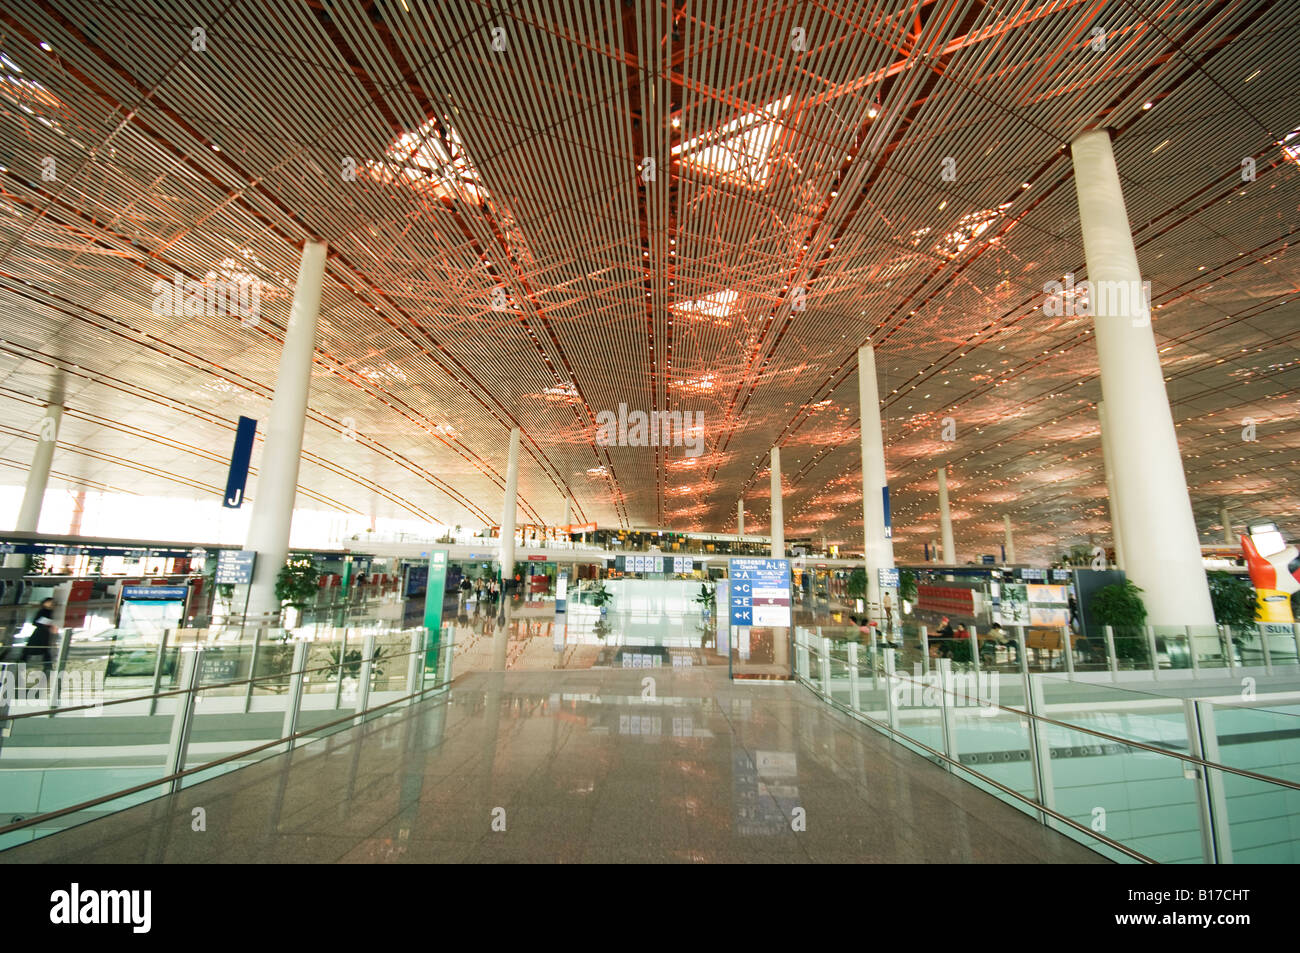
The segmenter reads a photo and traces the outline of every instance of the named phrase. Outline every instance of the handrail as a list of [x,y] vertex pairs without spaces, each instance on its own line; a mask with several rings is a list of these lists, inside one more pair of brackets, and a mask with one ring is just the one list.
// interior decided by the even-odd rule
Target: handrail
[[[952,758],[945,753],[909,737],[886,723],[877,721],[863,713],[859,713],[875,726],[886,730],[892,735],[901,735],[909,745],[916,745],[944,761],[953,765],[1031,807],[1037,812],[1048,814],[1057,820],[1143,863],[1156,864],[1158,861],[1103,834],[1081,824],[1049,807],[1044,805]],[[828,702],[833,708],[852,715],[854,711],[830,697]],[[0,828],[1,835],[4,829]]]
[[352,721],[397,704],[447,687],[450,683],[436,683],[420,690],[358,712],[352,712],[345,716],[239,752],[115,792],[50,812],[0,826],[0,835],[39,824],[165,784],[170,784],[185,777],[265,750],[321,731],[347,721]]
[[[1027,717],[1059,727],[1092,735],[1110,741],[1138,748],[1179,760],[1257,780],[1275,784],[1300,791],[1300,783],[1265,775],[1215,762],[1208,761],[1190,753],[1184,754],[1090,728],[1061,721],[1028,711],[1000,705],[988,705],[988,700],[962,693],[958,695],[945,685],[940,690],[947,694],[978,702],[984,707],[993,707],[1020,717]],[[905,680],[931,688],[935,687],[915,680],[906,675],[895,672],[892,677]],[[811,644],[803,646],[812,655],[821,655]],[[883,723],[864,715],[877,725]]]
[[[0,722],[17,720],[34,717],[50,717],[61,713],[103,708],[114,705],[164,698],[187,693],[189,689],[179,688],[156,693],[104,700],[97,703],[18,713],[0,715]],[[304,675],[315,672],[335,672],[344,664],[360,664],[364,659],[352,663],[347,662],[259,676],[227,682],[195,685],[196,692],[242,685],[251,685],[256,682],[286,679],[300,674]],[[422,653],[407,651],[384,656],[384,660],[402,658]],[[183,646],[172,646],[179,652],[187,651]],[[293,645],[297,642],[285,642],[277,644]]]

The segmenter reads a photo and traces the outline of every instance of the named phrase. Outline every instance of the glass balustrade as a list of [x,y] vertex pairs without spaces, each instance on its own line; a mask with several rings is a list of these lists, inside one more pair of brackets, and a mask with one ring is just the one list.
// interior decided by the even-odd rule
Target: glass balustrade
[[448,626],[432,641],[424,628],[314,626],[309,631],[244,627],[234,639],[216,631],[170,630],[151,635],[117,633],[109,639],[73,638],[47,682],[20,665],[0,665],[0,849],[93,819],[319,739],[446,689],[451,680],[454,627]]

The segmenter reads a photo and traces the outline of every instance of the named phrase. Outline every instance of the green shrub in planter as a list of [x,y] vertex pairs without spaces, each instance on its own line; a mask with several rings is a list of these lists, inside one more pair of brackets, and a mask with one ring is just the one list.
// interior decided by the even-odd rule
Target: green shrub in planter
[[866,570],[862,567],[856,567],[850,574],[846,583],[846,592],[849,597],[855,599],[866,597],[867,589],[867,577]]
[[1149,664],[1150,656],[1145,630],[1147,611],[1141,597],[1142,590],[1127,579],[1123,584],[1114,584],[1100,588],[1093,594],[1088,607],[1089,616],[1100,625],[1112,625],[1115,642],[1116,659],[1132,661],[1136,667]]

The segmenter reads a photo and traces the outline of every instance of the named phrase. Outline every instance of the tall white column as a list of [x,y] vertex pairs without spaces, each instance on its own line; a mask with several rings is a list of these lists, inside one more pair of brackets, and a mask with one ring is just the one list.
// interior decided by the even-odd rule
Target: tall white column
[[1004,514],[1003,520],[1004,524],[1004,537],[1005,559],[1008,564],[1016,564],[1016,559],[1015,548],[1011,522],[1009,514]]
[[[498,556],[501,568],[502,584],[514,578],[515,552],[515,545],[520,429],[516,427],[510,433],[505,491],[503,503]],[[503,595],[502,607],[505,604]]]
[[742,496],[738,501],[737,507],[738,515],[738,527],[737,536],[744,536],[744,520],[745,516],[744,507],[744,500]]
[[881,598],[878,569],[892,569],[895,565],[893,546],[885,523],[884,494],[887,483],[874,348],[870,345],[864,345],[858,349],[858,364],[864,529],[864,555],[866,564],[868,604],[880,610]]
[[1080,135],[1071,146],[1084,249],[1088,273],[1103,397],[1108,407],[1117,504],[1127,575],[1142,590],[1150,625],[1213,625],[1214,617],[1199,542],[1163,376],[1108,131],[1098,130]]
[[771,520],[771,558],[784,558],[785,554],[780,453],[779,447],[773,447],[770,452]]
[[[14,530],[21,532],[37,532],[44,497],[48,484],[52,461],[64,407],[59,403],[48,404],[38,424],[37,437],[32,459],[27,476],[24,493]],[[5,568],[21,568],[26,565],[27,555],[12,553],[5,558]]]
[[300,461],[327,247],[322,243],[306,242],[303,248],[290,317],[287,325],[259,468],[246,548],[258,552],[248,604],[249,614],[275,612],[281,607],[274,590],[276,579],[287,558]]
[[1116,565],[1121,571],[1126,569],[1122,528],[1118,514],[1119,510],[1115,484],[1114,463],[1115,452],[1112,443],[1112,435],[1106,412],[1104,400],[1097,403],[1097,411],[1100,425],[1103,454],[1103,461],[1113,539],[1116,552]]
[[954,565],[956,561],[948,492],[946,468],[939,468],[938,473],[938,487],[942,545],[942,560],[945,565]]
[[1220,515],[1224,536],[1224,543],[1229,546],[1236,545],[1237,541],[1233,532],[1231,519],[1228,506],[1225,504],[1220,506]]

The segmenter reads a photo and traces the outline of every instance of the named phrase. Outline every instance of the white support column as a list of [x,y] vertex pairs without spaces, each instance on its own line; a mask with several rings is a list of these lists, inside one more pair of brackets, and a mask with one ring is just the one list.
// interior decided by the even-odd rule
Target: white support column
[[1228,505],[1224,504],[1220,508],[1220,516],[1223,529],[1225,545],[1232,546],[1237,545],[1237,541],[1234,535]]
[[771,488],[771,558],[784,558],[785,554],[780,453],[779,447],[773,447],[770,452]]
[[877,378],[873,346],[864,344],[858,351],[858,365],[863,499],[864,555],[866,564],[868,605],[882,612],[878,569],[892,569],[895,565],[892,541],[885,523],[884,498],[887,482]]
[[501,569],[501,576],[503,592],[501,606],[505,605],[504,587],[506,582],[514,577],[519,444],[520,444],[520,429],[516,427],[510,433],[507,466],[506,482],[501,523],[498,555]]
[[1004,546],[1006,563],[1011,564],[1016,563],[1016,556],[1011,522],[1009,514],[1004,514],[1003,520],[1004,524],[1004,535],[1005,539]]
[[1103,397],[1109,409],[1118,514],[1125,551],[1125,567],[1128,577],[1142,590],[1150,624],[1211,624],[1215,621],[1177,438],[1110,139],[1108,131],[1095,129],[1076,138],[1071,147],[1088,276]]
[[942,545],[942,560],[945,565],[954,565],[956,560],[948,493],[946,468],[939,468],[938,473],[938,487]]
[[744,520],[745,516],[744,505],[744,500],[742,496],[738,501],[737,507],[738,517],[738,527],[737,536],[744,536]]
[[[64,408],[61,403],[50,403],[46,408],[38,424],[37,439],[27,477],[23,498],[14,530],[21,532],[38,532],[39,521]],[[27,555],[13,553],[6,556],[5,568],[21,568],[26,565]]]
[[249,614],[273,612],[281,607],[275,595],[275,581],[287,558],[300,462],[327,248],[323,243],[306,242],[304,246],[296,282],[293,303],[286,331],[259,468],[246,548],[258,552],[248,605]]
[[1097,411],[1100,425],[1103,454],[1103,461],[1113,539],[1116,552],[1116,565],[1121,571],[1126,569],[1122,528],[1118,513],[1118,502],[1116,493],[1114,469],[1114,449],[1112,443],[1110,427],[1107,419],[1104,400],[1097,403]]

